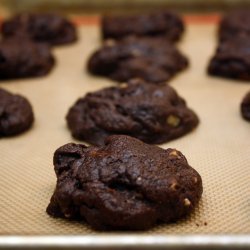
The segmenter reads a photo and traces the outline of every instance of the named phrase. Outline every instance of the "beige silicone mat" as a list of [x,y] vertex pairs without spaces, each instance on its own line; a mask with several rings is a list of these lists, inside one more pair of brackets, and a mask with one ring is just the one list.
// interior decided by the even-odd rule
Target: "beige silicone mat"
[[[175,224],[162,225],[140,234],[245,234],[250,233],[250,123],[245,122],[241,117],[239,111],[239,104],[244,95],[250,88],[250,84],[216,78],[208,77],[205,72],[208,60],[215,48],[215,26],[211,24],[194,24],[188,25],[185,37],[179,46],[190,59],[191,65],[188,70],[180,74],[170,83],[197,113],[201,121],[197,129],[190,134],[180,139],[161,145],[164,148],[173,147],[183,151],[190,163],[202,175],[204,186],[204,191],[202,199],[195,212],[188,218]],[[81,25],[79,29],[80,37],[79,42],[71,46],[56,48],[54,52],[57,59],[57,65],[48,77],[17,81],[1,82],[0,87],[27,96],[33,105],[36,119],[34,126],[29,132],[14,138],[0,139],[0,235],[72,235],[101,234],[92,230],[84,224],[51,218],[46,214],[45,210],[54,189],[56,180],[53,169],[52,159],[55,149],[64,144],[73,141],[66,127],[65,116],[69,107],[79,97],[90,91],[96,90],[115,84],[108,80],[88,75],[84,68],[87,59],[91,52],[100,44],[98,27],[94,25],[90,26]]]

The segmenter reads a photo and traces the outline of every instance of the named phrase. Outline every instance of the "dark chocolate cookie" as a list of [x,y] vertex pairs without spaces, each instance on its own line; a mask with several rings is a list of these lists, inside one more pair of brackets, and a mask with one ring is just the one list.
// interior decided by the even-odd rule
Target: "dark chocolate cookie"
[[230,12],[222,18],[219,28],[219,39],[222,41],[227,40],[231,40],[239,36],[246,36],[250,38],[250,9],[242,9],[240,10],[235,10]]
[[134,138],[115,135],[106,139],[104,147],[89,147],[79,144],[67,144],[56,150],[54,157],[54,164],[57,177],[57,185],[47,210],[48,214],[54,217],[62,217],[70,219],[85,220],[94,228],[100,230],[118,229],[119,230],[141,230],[150,228],[158,222],[172,222],[177,220],[190,213],[197,204],[201,197],[202,193],[202,181],[200,175],[190,166],[182,153],[174,149],[169,149],[165,150],[156,146],[148,145]]
[[6,39],[0,42],[0,79],[9,79],[16,78],[31,77],[42,76],[48,74],[51,70],[55,64],[55,60],[52,54],[51,54],[49,45],[40,43],[35,43],[26,39],[18,40],[20,39]]
[[37,14],[24,13],[17,15],[8,20],[4,21],[2,25],[2,33],[3,37],[11,37],[15,36],[20,37],[27,36],[33,40],[37,42],[46,42],[52,45],[58,45],[71,43],[77,40],[76,30],[74,25],[66,19],[60,16],[52,14]]
[[121,81],[127,81],[133,78],[139,78],[156,83],[166,81],[173,77],[178,72],[184,69],[188,66],[188,60],[170,43],[162,39],[142,38],[128,37],[117,42],[113,41],[107,41],[102,48],[93,53],[88,62],[88,69],[92,74],[106,76],[114,80]]
[[34,119],[34,117],[31,105],[28,100],[24,97],[19,95],[15,95],[0,88],[0,137],[4,137],[16,135],[21,133],[29,129],[33,123]]
[[246,120],[250,121],[250,92],[248,92],[244,98],[241,104],[241,111],[242,117]]
[[161,12],[141,15],[125,16],[104,16],[101,23],[102,31],[102,35],[104,39],[110,38],[115,39],[120,39],[128,35],[156,37],[161,36],[166,38],[171,41],[175,41],[179,40],[184,30],[184,25],[182,20],[177,14],[167,11],[163,11]]
[[122,85],[119,87],[110,87],[88,94],[84,97],[79,99],[70,109],[66,117],[69,128],[75,138],[97,145],[102,145],[107,136],[115,134],[126,134],[137,138],[148,143],[162,143],[179,137],[193,130],[198,125],[198,119],[195,113],[187,107],[185,102],[176,92],[173,88],[165,84],[160,84],[156,85],[137,80],[129,82],[126,86]]
[[242,80],[250,80],[250,37],[236,37],[232,40],[228,40],[220,43],[217,49],[215,56],[211,60],[208,69],[208,73],[212,75],[222,76],[223,77]]

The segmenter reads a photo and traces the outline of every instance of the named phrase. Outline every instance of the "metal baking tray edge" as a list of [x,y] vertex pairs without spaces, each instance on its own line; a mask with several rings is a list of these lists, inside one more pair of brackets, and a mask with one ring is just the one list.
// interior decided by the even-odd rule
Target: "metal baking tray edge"
[[68,236],[0,236],[0,249],[250,249],[250,235],[172,235],[154,235],[148,236],[107,234],[100,235]]

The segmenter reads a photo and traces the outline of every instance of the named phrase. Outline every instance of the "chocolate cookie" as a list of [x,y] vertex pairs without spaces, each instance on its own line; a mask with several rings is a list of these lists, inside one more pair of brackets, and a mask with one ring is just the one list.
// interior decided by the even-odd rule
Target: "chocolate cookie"
[[150,228],[158,222],[172,222],[177,220],[190,213],[197,204],[201,197],[202,191],[202,181],[200,175],[190,166],[182,153],[174,149],[169,149],[165,150],[156,146],[148,145],[136,139],[127,136],[115,135],[106,139],[104,147],[86,147],[85,145],[69,143],[56,150],[54,157],[54,164],[57,177],[57,185],[47,210],[48,214],[54,217],[62,217],[70,219],[85,220],[94,228],[100,230],[116,229],[121,230],[141,230]]
[[212,75],[222,76],[223,77],[242,80],[250,80],[250,37],[236,37],[232,40],[228,40],[220,43],[217,49],[215,56],[211,60],[208,69],[208,73]]
[[241,111],[242,117],[246,120],[250,121],[250,92],[248,92],[244,98],[241,104]]
[[132,78],[141,78],[153,82],[161,82],[166,81],[173,77],[178,72],[184,69],[188,66],[188,60],[170,43],[162,39],[142,38],[129,37],[117,42],[113,41],[107,41],[102,48],[93,53],[88,62],[88,69],[92,74],[106,76],[117,81],[127,81]]
[[115,134],[126,134],[137,138],[148,143],[162,143],[179,137],[193,130],[198,125],[198,118],[194,112],[187,107],[185,102],[176,92],[173,88],[165,84],[159,84],[157,85],[134,80],[125,86],[117,87],[110,87],[88,94],[84,97],[79,99],[70,109],[66,117],[69,128],[75,138],[97,145],[102,145],[107,136]]
[[19,95],[15,95],[0,88],[0,138],[3,137],[11,136],[19,134],[29,129],[33,123],[34,119],[34,117],[31,105],[28,100],[24,97]]
[[60,16],[52,14],[37,14],[24,13],[17,15],[8,20],[4,21],[2,25],[2,33],[3,37],[11,37],[15,36],[20,37],[27,36],[33,40],[37,42],[46,42],[52,45],[58,45],[71,43],[77,40],[76,30],[74,25],[66,19]]
[[48,74],[54,65],[56,61],[50,51],[50,48],[47,44],[35,43],[26,39],[21,40],[17,39],[6,39],[0,42],[0,79],[9,79],[16,78],[29,77],[42,76]]
[[184,30],[184,25],[182,20],[177,14],[167,11],[163,11],[161,12],[141,15],[125,16],[104,16],[101,21],[102,35],[104,39],[110,38],[115,39],[120,39],[126,36],[131,35],[139,36],[160,37],[158,36],[164,37],[171,41],[175,41],[179,40]]
[[242,9],[240,10],[235,10],[230,12],[221,20],[219,28],[219,39],[223,41],[226,40],[231,40],[239,36],[246,36],[250,38],[250,9]]

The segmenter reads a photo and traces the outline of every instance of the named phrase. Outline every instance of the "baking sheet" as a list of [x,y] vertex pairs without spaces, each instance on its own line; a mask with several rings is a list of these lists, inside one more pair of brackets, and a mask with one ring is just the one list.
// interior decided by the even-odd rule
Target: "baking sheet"
[[[194,213],[189,217],[173,224],[157,226],[147,232],[136,232],[136,235],[148,235],[219,234],[250,234],[250,228],[250,133],[250,125],[240,117],[239,106],[241,100],[250,87],[249,83],[221,79],[206,76],[206,68],[209,58],[213,53],[216,45],[215,34],[215,26],[211,24],[189,24],[184,39],[179,45],[183,52],[189,57],[191,64],[188,69],[173,79],[170,83],[196,112],[200,118],[200,124],[195,131],[179,139],[160,145],[164,148],[172,147],[182,151],[190,163],[202,176],[204,189],[202,199]],[[31,102],[33,106],[36,120],[32,129],[24,134],[12,138],[0,139],[0,235],[22,235],[26,236],[55,235],[104,235],[102,233],[91,230],[86,224],[59,219],[50,218],[45,212],[56,182],[52,161],[54,151],[60,146],[69,142],[79,142],[72,138],[66,126],[65,117],[69,107],[81,96],[89,91],[93,91],[116,84],[108,79],[90,76],[84,69],[86,61],[92,51],[99,46],[100,42],[98,26],[94,25],[88,26],[84,25],[79,27],[79,41],[71,46],[65,46],[53,49],[57,60],[57,65],[48,77],[1,82],[0,87],[26,96]],[[120,232],[116,235],[133,235],[133,232]]]

